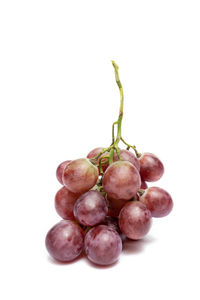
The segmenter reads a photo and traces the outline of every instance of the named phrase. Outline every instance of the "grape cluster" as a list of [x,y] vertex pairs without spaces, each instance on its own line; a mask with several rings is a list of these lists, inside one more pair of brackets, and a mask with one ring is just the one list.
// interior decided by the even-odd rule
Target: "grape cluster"
[[[50,229],[46,237],[46,247],[51,256],[56,259],[63,262],[72,261],[84,252],[88,259],[94,263],[100,265],[110,265],[117,261],[127,238],[133,240],[141,239],[149,232],[152,221],[152,217],[163,217],[169,214],[173,207],[173,202],[169,193],[158,187],[148,187],[146,182],[153,182],[159,180],[165,171],[162,163],[158,157],[150,153],[139,154],[135,147],[125,142],[121,135],[121,126],[123,114],[123,91],[118,72],[118,67],[115,62],[112,62],[115,70],[115,76],[120,92],[121,99],[119,116],[117,121],[113,123],[112,132],[112,142],[110,146],[105,148],[101,147],[96,148],[89,152],[87,157],[74,160],[68,160],[60,164],[57,169],[56,174],[58,180],[63,186],[57,193],[55,197],[55,208],[58,214],[63,220]],[[121,149],[118,145],[120,141],[126,145],[126,149]],[[117,135],[115,138],[115,125],[117,125]],[[133,149],[135,154],[129,150]]]

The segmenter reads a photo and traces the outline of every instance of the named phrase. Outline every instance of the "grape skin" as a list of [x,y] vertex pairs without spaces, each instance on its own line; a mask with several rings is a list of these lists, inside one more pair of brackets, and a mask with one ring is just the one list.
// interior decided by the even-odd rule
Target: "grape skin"
[[[88,153],[87,158],[91,159],[97,156],[104,148],[102,147],[98,147],[94,149]],[[106,159],[102,159],[101,161],[102,165],[102,169],[104,173],[105,171],[109,165],[108,160],[109,159],[104,158]],[[102,154],[97,160],[96,165],[100,164],[99,163],[100,158],[103,156],[105,156],[109,154],[106,152]],[[100,169],[98,166],[99,172],[100,174]]]
[[56,172],[56,176],[59,182],[63,185],[63,181],[62,178],[65,167],[72,161],[70,160],[69,160],[62,162],[57,168]]
[[133,197],[135,196],[139,189],[141,184],[141,181],[139,173],[137,169],[130,162],[126,161],[117,161],[110,165],[107,169],[103,177],[103,186],[105,191],[108,195],[110,197],[116,199],[120,199],[129,200]]
[[145,192],[140,198],[140,202],[141,200],[151,212],[152,216],[155,217],[163,217],[168,215],[171,211],[173,207],[173,201],[169,193],[163,189],[162,189],[158,187],[149,187]]
[[[134,165],[137,169],[139,172],[140,170],[140,165],[139,161],[135,155],[131,152],[127,150],[123,149],[121,150],[120,151],[120,159],[123,161],[128,161]],[[119,160],[117,155],[114,155],[114,161],[118,161]]]
[[115,218],[119,216],[120,211],[122,208],[127,202],[127,200],[121,199],[115,199],[108,197],[107,198],[109,207],[108,211],[108,215],[112,217],[116,217]]
[[143,153],[141,157],[139,158],[140,166],[140,171],[141,179],[144,181],[153,182],[159,180],[162,176],[164,172],[164,167],[162,163],[159,159],[158,157],[151,153]]
[[64,219],[75,220],[73,212],[74,205],[80,194],[77,194],[73,193],[66,188],[67,187],[63,187],[56,193],[55,200],[55,208],[58,214]]
[[117,261],[120,254],[122,250],[122,242],[120,237],[118,233],[113,229],[109,226],[103,225],[99,225],[95,227],[94,227],[87,232],[85,239],[85,252],[89,260],[90,260],[94,263],[100,265],[108,265],[112,264]]
[[[87,158],[91,159],[97,156],[104,148],[102,147],[98,147],[94,149],[88,153]],[[109,165],[108,158],[105,158],[101,160],[102,168],[103,172],[105,172]],[[98,165],[99,164],[99,160],[103,157],[101,156],[108,156],[109,154],[108,152],[104,152],[97,160],[96,164]],[[117,161],[118,159],[118,157],[115,150],[114,153],[113,157],[114,161]],[[98,166],[99,172],[100,174],[100,169]]]
[[150,229],[151,225],[151,213],[143,203],[138,201],[130,201],[124,206],[120,212],[119,219],[119,226],[122,232],[123,233],[129,238],[135,240],[141,239],[142,238],[147,234]]
[[45,242],[46,246],[47,249],[49,253],[54,259],[64,262],[71,261],[73,260],[80,255],[83,249],[84,243],[84,234],[82,229],[76,224],[70,220],[62,220],[51,228],[48,233],[47,233]]
[[102,194],[98,191],[91,190],[81,195],[76,202],[74,208],[74,215],[76,219],[77,219],[79,223],[85,226],[93,226],[103,222],[108,212],[107,202],[106,201]]
[[62,177],[64,185],[71,191],[75,193],[84,193],[91,189],[96,183],[98,179],[98,171],[97,167],[90,162],[89,159],[85,158],[81,158],[81,159],[74,160],[67,165],[64,170],[63,177]]

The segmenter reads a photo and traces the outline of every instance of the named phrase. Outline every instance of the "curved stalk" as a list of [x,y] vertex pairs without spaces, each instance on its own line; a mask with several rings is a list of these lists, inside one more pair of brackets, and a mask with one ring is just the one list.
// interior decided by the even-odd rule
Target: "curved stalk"
[[124,95],[122,85],[119,76],[118,68],[119,69],[118,65],[113,61],[112,60],[112,64],[114,68],[115,72],[115,76],[116,82],[119,88],[120,94],[120,107],[118,119],[115,123],[117,123],[118,126],[117,131],[117,135],[116,139],[114,143],[115,147],[118,147],[118,144],[121,138],[121,130],[123,115],[124,97]]
[[[119,76],[119,68],[117,64],[112,59],[112,63],[115,73],[115,79],[119,89],[120,95],[120,106],[118,120],[113,123],[112,126],[112,143],[109,147],[102,149],[102,151],[97,155],[93,158],[90,159],[91,162],[96,165],[98,159],[100,160],[99,161],[98,165],[100,170],[100,174],[103,175],[103,171],[102,166],[104,164],[103,159],[107,158],[109,162],[109,164],[113,164],[114,153],[116,152],[117,156],[120,161],[120,150],[118,146],[120,139],[127,147],[127,151],[131,148],[134,150],[137,157],[140,157],[141,155],[136,149],[136,147],[126,143],[122,137],[122,122],[123,116],[124,98],[124,94],[122,85]],[[117,125],[117,134],[115,139],[115,137],[115,125]],[[105,156],[101,156],[105,153],[106,155],[108,151],[108,155]]]
[[128,151],[131,147],[135,152],[135,153],[138,158],[142,155],[137,151],[136,146],[133,145],[133,146],[129,144],[126,142],[125,141],[121,136],[121,140],[127,147],[127,149]]

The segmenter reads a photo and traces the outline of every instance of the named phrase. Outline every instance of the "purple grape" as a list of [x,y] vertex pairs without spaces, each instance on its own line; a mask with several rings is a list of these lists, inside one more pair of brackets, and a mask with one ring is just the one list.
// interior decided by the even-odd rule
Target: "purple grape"
[[105,172],[104,176],[103,177],[103,183],[104,189],[108,196],[114,199],[120,199],[129,200],[136,195],[140,187],[141,183],[140,175],[138,171],[135,166],[133,166],[130,162],[126,161],[117,161],[110,165]]
[[82,158],[80,159],[74,160],[72,161],[65,167],[62,179],[63,179],[63,183],[68,189],[74,193],[84,193],[91,189],[96,183],[98,179],[98,168],[90,162],[90,160],[86,158]]
[[62,178],[65,167],[71,162],[71,160],[67,160],[67,161],[62,162],[58,167],[56,171],[56,176],[59,182],[63,185],[63,181]]
[[76,224],[70,220],[62,220],[50,229],[50,230],[47,234],[45,242],[46,243],[46,247],[50,255],[57,260],[64,262],[71,261],[73,260],[80,255],[83,249],[84,243],[84,234],[82,229]]
[[159,159],[159,158],[154,155],[155,154],[147,153],[143,153],[141,157],[139,158],[140,166],[140,171],[141,179],[144,181],[153,182],[159,180],[162,176],[164,172],[164,167],[162,163]]
[[63,187],[56,193],[55,200],[55,208],[58,214],[64,219],[74,220],[74,215],[73,213],[74,205],[80,194],[77,194],[73,193],[66,188],[67,187]]
[[119,216],[120,211],[122,208],[127,202],[127,200],[121,199],[115,199],[108,197],[107,198],[109,208],[108,211],[108,216],[110,216],[116,218]]
[[[104,148],[103,147],[99,147],[94,149],[88,153],[87,158],[91,159],[92,158],[96,157]],[[106,157],[105,159],[103,159],[101,160],[103,172],[105,172],[105,171],[109,165],[108,160]],[[102,154],[97,160],[96,165],[100,164],[99,163],[99,159],[100,160],[102,156],[107,156],[108,154],[108,152],[106,152]],[[98,166],[99,172],[100,174],[100,170]]]
[[[104,148],[103,147],[99,147],[94,149],[88,153],[87,158],[89,158],[89,159],[93,158],[99,154]],[[102,165],[102,169],[104,173],[105,172],[109,165],[108,158],[105,158],[101,160]],[[99,164],[99,160],[103,157],[101,156],[108,156],[109,154],[109,152],[104,152],[97,160],[96,164],[98,165]],[[118,161],[118,157],[116,153],[116,151],[114,151],[113,159],[114,161]],[[100,174],[100,169],[98,166],[99,172]],[[127,159],[122,159],[125,160],[129,160]],[[140,163],[139,166],[140,168]],[[124,151],[123,149],[122,151]],[[123,156],[123,153],[122,154]],[[138,162],[139,164],[139,161]]]
[[[121,150],[120,151],[120,159],[123,161],[128,161],[134,165],[139,172],[140,170],[140,165],[139,161],[135,155],[133,155],[135,154],[127,150],[123,149]],[[118,161],[119,160],[117,155],[114,156],[114,161]]]
[[122,250],[122,242],[120,237],[118,233],[113,229],[109,226],[103,225],[99,225],[95,227],[88,231],[85,238],[85,251],[87,256],[89,260],[96,264],[103,265],[108,265],[112,264],[117,261],[120,254]]
[[140,198],[140,202],[141,200],[151,212],[152,216],[155,217],[163,217],[169,214],[171,211],[173,207],[173,201],[169,193],[163,189],[162,189],[158,187],[149,187],[145,192]]
[[74,208],[74,215],[80,224],[84,225],[85,226],[93,226],[98,224],[102,222],[105,218],[108,212],[107,202],[106,201],[102,194],[98,191],[96,191],[92,190],[88,192],[81,195],[76,202]]
[[131,239],[136,240],[143,238],[148,232],[151,226],[151,213],[144,204],[138,201],[130,201],[124,206],[120,212],[119,219],[119,226],[121,230],[127,237]]

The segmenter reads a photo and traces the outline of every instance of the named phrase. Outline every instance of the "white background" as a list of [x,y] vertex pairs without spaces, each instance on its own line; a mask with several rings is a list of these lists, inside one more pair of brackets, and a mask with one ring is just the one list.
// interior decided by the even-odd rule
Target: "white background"
[[[1,261],[1,299],[138,299],[191,299],[195,300],[200,298],[199,287],[200,249],[199,245],[200,215],[199,181],[200,171],[199,148],[200,58],[200,2],[191,0],[145,1],[93,1],[53,1],[49,0],[15,1],[6,0],[0,2],[0,84],[1,172],[0,241]],[[61,264],[53,262],[48,256],[44,243],[46,233],[59,219],[54,209],[54,196],[60,186],[55,177],[55,170],[60,161],[86,156],[89,151],[98,146],[108,146],[111,140],[111,123],[117,119],[119,104],[119,93],[115,82],[111,59],[115,59],[120,68],[120,75],[125,93],[125,102],[123,128],[123,136],[129,143],[136,144],[140,152],[147,151],[157,154],[165,165],[165,176],[156,184],[170,192],[174,200],[174,209],[171,215],[162,219],[155,219],[150,234],[142,241],[126,245],[118,263],[108,268],[93,267],[84,257],[70,264]]]

